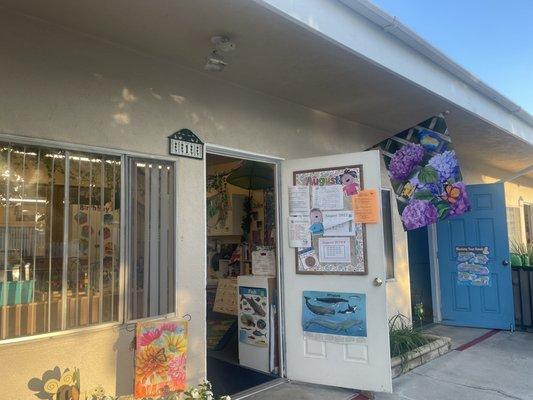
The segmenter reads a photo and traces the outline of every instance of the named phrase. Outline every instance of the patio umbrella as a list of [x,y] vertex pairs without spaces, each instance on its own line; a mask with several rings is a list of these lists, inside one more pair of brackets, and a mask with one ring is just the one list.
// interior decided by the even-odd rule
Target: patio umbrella
[[273,169],[268,165],[253,161],[246,161],[241,167],[230,174],[226,179],[227,183],[231,184],[238,187],[249,190],[267,189],[274,186],[274,176]]

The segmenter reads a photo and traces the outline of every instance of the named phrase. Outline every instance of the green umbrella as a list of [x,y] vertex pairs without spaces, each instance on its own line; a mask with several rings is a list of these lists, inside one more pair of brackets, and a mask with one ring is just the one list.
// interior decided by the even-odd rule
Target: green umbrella
[[230,174],[226,179],[227,183],[244,189],[251,190],[266,189],[274,186],[274,175],[273,168],[266,164],[253,161],[246,161],[242,166]]

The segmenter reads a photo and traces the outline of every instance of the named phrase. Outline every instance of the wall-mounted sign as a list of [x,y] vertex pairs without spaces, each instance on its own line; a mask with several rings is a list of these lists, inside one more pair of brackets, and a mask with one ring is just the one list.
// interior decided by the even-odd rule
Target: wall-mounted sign
[[178,156],[198,159],[202,160],[204,152],[203,150],[204,144],[193,132],[188,129],[182,129],[168,137],[169,141],[169,154]]

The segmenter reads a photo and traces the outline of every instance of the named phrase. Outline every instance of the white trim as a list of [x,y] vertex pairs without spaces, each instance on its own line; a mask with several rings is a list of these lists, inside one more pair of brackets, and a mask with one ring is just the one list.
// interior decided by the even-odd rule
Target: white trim
[[109,328],[127,326],[119,322],[112,322],[110,323],[98,324],[94,325],[61,331],[47,332],[42,334],[12,338],[8,339],[0,340],[0,348],[7,345],[20,344],[39,340],[50,339],[57,337],[72,335],[77,334],[94,331],[104,330]]
[[[237,149],[209,143],[206,143],[204,147],[204,153],[215,154],[229,157],[233,157],[238,158],[255,161],[260,161],[273,164],[284,160],[284,158],[262,154],[260,153],[250,152]],[[204,157],[205,160],[205,154]]]
[[[247,160],[261,162],[274,165],[275,169],[276,232],[276,245],[278,266],[277,267],[277,287],[278,295],[277,301],[278,309],[277,309],[279,332],[278,354],[279,358],[279,374],[280,378],[285,377],[286,371],[285,330],[284,314],[283,277],[282,237],[281,208],[281,171],[283,158],[261,154],[213,144],[206,143],[204,146],[204,197],[205,199],[205,192],[207,169],[207,153]],[[207,288],[207,257],[205,262],[204,277],[205,285]],[[206,200],[204,199],[204,217],[206,214]],[[204,229],[205,235],[207,245],[207,228]],[[203,224],[207,226],[207,221]]]
[[10,134],[0,131],[0,141],[11,143],[12,142],[16,144],[25,145],[46,147],[68,151],[73,151],[90,152],[105,155],[118,156],[127,155],[127,156],[144,158],[171,161],[176,161],[176,156],[145,153],[141,152],[124,149],[114,148],[109,148],[78,143],[66,142],[41,138],[37,138],[19,135]]

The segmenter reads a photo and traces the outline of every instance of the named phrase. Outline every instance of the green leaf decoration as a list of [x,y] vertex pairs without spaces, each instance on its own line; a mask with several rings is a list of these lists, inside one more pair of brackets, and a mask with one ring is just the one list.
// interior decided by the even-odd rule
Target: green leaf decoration
[[438,180],[438,176],[437,172],[433,167],[429,166],[422,167],[418,174],[418,178],[420,182],[425,184],[432,183],[436,182]]
[[438,218],[441,219],[445,218],[448,213],[450,209],[450,206],[447,204],[443,202],[442,202],[437,205]]
[[431,200],[435,197],[434,196],[429,190],[419,190],[421,191],[416,191],[413,196],[414,199],[421,200]]

